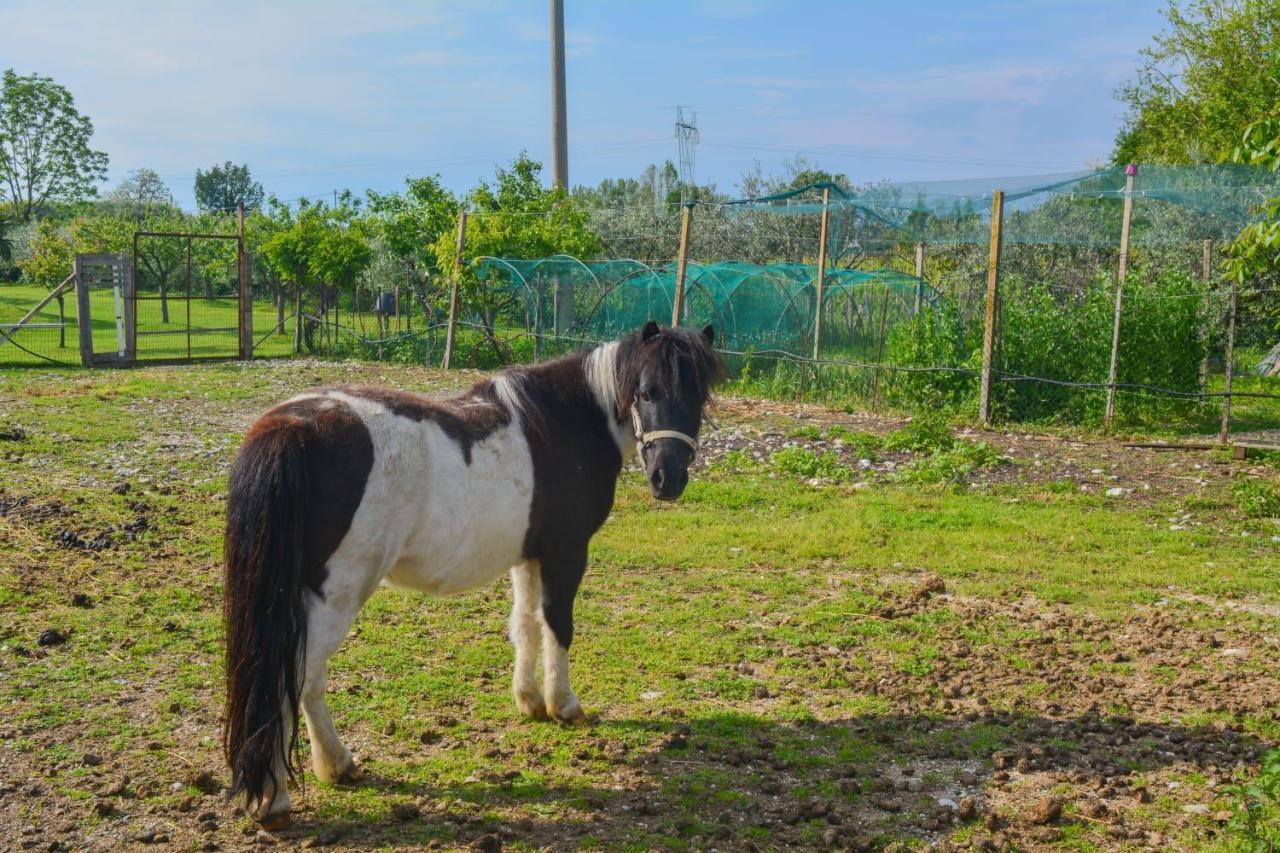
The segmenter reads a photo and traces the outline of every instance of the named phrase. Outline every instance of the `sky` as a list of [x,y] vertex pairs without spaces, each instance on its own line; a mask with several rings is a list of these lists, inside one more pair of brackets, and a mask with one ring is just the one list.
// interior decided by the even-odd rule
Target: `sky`
[[[1140,51],[1163,26],[1161,0],[683,0],[565,0],[570,179],[573,185],[641,174],[647,164],[677,158],[674,119],[677,104],[698,116],[695,178],[732,194],[756,161],[773,173],[795,155],[859,181],[948,179],[1063,172],[1105,161],[1125,112],[1114,91],[1134,74]],[[194,170],[229,160],[246,163],[267,191],[283,199],[322,196],[341,188],[395,190],[407,176],[437,174],[456,192],[467,189],[524,150],[549,166],[550,145],[549,20],[547,0],[416,0],[412,2],[248,2],[0,0],[0,67],[49,76],[68,88],[95,126],[93,145],[111,156],[109,187],[140,166],[157,170],[183,206],[192,207]]]

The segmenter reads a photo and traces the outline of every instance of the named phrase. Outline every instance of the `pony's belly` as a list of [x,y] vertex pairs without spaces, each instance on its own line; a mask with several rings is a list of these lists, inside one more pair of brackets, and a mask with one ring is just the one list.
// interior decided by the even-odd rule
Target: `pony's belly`
[[513,566],[521,561],[522,531],[519,537],[490,536],[486,541],[449,542],[447,537],[439,537],[438,547],[428,549],[424,552],[417,549],[404,553],[385,579],[389,584],[435,595],[449,595],[489,584],[502,576]]

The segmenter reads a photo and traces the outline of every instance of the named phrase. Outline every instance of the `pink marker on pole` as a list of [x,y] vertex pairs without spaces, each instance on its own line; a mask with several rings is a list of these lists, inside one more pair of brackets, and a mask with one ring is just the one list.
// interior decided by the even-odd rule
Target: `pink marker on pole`
[[1125,175],[1129,177],[1136,175],[1137,171],[1137,164],[1133,163],[1130,163],[1126,166]]

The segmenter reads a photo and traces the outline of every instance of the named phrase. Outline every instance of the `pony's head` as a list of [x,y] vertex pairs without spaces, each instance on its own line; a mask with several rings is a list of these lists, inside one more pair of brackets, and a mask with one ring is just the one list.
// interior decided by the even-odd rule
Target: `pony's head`
[[618,355],[618,396],[619,416],[630,421],[653,496],[661,500],[674,500],[681,495],[688,481],[688,469],[695,456],[703,409],[715,384],[723,378],[723,367],[713,348],[714,331],[710,324],[700,331],[681,328],[662,328],[650,320],[640,331],[622,340]]

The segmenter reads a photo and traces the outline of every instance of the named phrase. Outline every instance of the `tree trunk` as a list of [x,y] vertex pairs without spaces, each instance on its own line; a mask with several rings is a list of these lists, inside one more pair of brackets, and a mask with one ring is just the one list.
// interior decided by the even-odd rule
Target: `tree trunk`
[[65,310],[64,295],[59,295],[57,299],[59,314],[60,348],[66,348],[65,319]]
[[276,298],[277,312],[277,335],[285,335],[284,323],[285,319],[285,294],[284,289],[280,283],[276,282],[274,286]]

